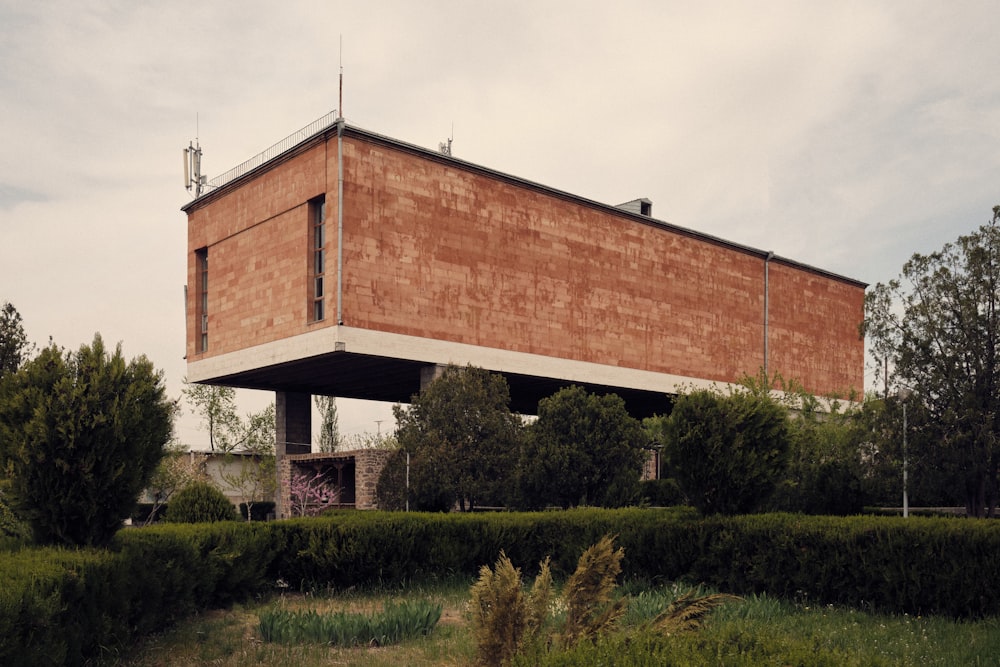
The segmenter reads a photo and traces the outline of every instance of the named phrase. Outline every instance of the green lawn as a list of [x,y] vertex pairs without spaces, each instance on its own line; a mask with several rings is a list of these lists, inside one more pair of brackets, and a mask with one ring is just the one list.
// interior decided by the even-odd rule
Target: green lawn
[[[206,613],[108,658],[103,665],[142,667],[182,665],[255,666],[351,665],[398,667],[472,664],[476,651],[465,616],[470,580],[414,587],[404,591],[374,591],[338,593],[286,594],[249,606]],[[934,617],[884,616],[851,609],[812,605],[808,601],[786,602],[760,595],[734,602],[715,611],[705,627],[697,632],[653,641],[652,645],[619,637],[545,662],[552,665],[589,664],[601,659],[615,665],[666,664],[720,666],[794,665],[921,666],[1000,665],[1000,619],[960,622]],[[264,643],[257,629],[257,612],[278,605],[291,609],[309,609],[324,613],[342,610],[368,612],[381,608],[386,600],[407,600],[430,600],[444,606],[442,619],[430,636],[385,647],[332,648],[320,645],[283,645]],[[622,620],[623,626],[635,629],[685,588],[679,587],[654,589],[631,583],[623,587],[631,596],[630,610]]]

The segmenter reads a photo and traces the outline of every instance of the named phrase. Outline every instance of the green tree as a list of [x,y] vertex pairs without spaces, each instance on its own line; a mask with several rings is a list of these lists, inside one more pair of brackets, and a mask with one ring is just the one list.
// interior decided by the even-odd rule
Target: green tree
[[519,465],[522,501],[526,506],[535,508],[550,505],[557,505],[565,508],[580,505],[616,507],[636,502],[639,494],[642,465],[648,440],[640,422],[629,415],[621,398],[615,394],[601,395],[591,394],[577,385],[563,389],[539,403],[538,419],[528,427]]
[[792,413],[789,423],[790,439],[789,461],[786,477],[776,494],[775,504],[777,509],[815,514],[847,515],[860,513],[864,506],[862,478],[865,467],[862,457],[867,436],[861,417],[861,407],[853,403],[845,404],[835,401],[824,407],[813,397],[804,395],[800,407]]
[[894,384],[912,391],[907,400],[911,414],[927,411],[924,435],[936,442],[942,463],[956,472],[968,516],[991,516],[998,500],[998,472],[1000,461],[1000,255],[1000,207],[994,207],[992,221],[932,254],[914,254],[904,265],[899,278],[873,287],[866,296],[866,318],[863,326],[874,356],[892,371]]
[[766,377],[761,373],[754,377],[745,377],[740,384],[752,393],[775,400],[789,410],[789,452],[786,476],[779,484],[773,499],[774,509],[815,514],[829,514],[844,515],[861,513],[864,506],[863,476],[869,469],[870,458],[865,453],[871,451],[871,435],[864,404],[859,396],[852,394],[846,399],[817,397],[805,391],[799,383],[785,380],[778,374]]
[[185,386],[182,393],[197,415],[201,417],[203,426],[209,435],[210,450],[223,452],[250,451],[269,439],[273,442],[274,432],[274,408],[273,404],[256,413],[248,413],[245,419],[241,418],[237,412],[235,390],[231,387],[190,383],[185,379]]
[[0,310],[0,379],[9,374],[16,372],[32,352],[34,347],[29,343],[23,328],[21,315],[11,303],[5,301]]
[[393,407],[397,425],[396,436],[402,452],[411,454],[410,481],[414,509],[447,510],[456,503],[464,511],[480,506],[504,502],[509,493],[512,465],[515,460],[522,429],[521,418],[510,411],[509,389],[503,377],[475,367],[449,366],[419,394],[414,395],[409,408]]
[[170,438],[175,404],[166,398],[163,377],[144,356],[125,363],[119,346],[109,355],[99,334],[90,346],[84,345],[76,353],[66,353],[52,344],[0,384],[0,440],[3,444],[2,456],[11,480],[11,489],[19,514],[29,522],[39,542],[75,545],[102,545],[108,543],[135,505],[140,491],[147,486]]
[[242,503],[247,506],[247,520],[251,521],[253,505],[273,497],[277,487],[277,472],[275,442],[275,408],[273,402],[260,412],[248,414],[245,424],[241,426],[244,435],[240,440],[242,454],[237,456],[234,450],[227,451],[224,465],[220,474],[221,480],[238,494]]
[[318,395],[313,398],[321,419],[319,438],[319,452],[332,452],[337,451],[341,441],[337,408],[336,397]]
[[734,514],[751,512],[761,508],[785,473],[790,439],[787,409],[764,393],[738,388],[725,395],[709,390],[697,390],[678,396],[668,417],[649,420],[655,438],[662,443],[667,466],[691,504],[704,514]]
[[209,433],[210,450],[225,453],[223,469],[220,474],[221,480],[240,496],[241,502],[247,505],[248,521],[252,515],[252,505],[273,495],[277,487],[275,436],[275,407],[273,403],[258,412],[249,412],[243,419],[237,413],[235,390],[230,387],[189,383],[185,380],[184,397],[202,419],[203,426]]

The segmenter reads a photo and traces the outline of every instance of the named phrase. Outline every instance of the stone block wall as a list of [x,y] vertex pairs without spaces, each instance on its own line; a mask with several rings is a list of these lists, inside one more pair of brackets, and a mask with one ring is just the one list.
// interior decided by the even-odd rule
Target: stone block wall
[[[660,224],[349,128],[344,137],[344,177],[343,320],[347,326],[722,382],[735,381],[764,367],[765,256],[761,252]],[[330,135],[245,181],[237,182],[189,208],[188,360],[249,348],[335,324],[337,179],[336,136]],[[857,331],[863,317],[864,285],[783,259],[769,262],[768,368],[818,394],[862,390],[864,345]],[[309,321],[310,248],[308,201],[325,193],[327,206],[327,319],[319,323]],[[195,250],[209,248],[209,351],[203,355],[196,350]]]

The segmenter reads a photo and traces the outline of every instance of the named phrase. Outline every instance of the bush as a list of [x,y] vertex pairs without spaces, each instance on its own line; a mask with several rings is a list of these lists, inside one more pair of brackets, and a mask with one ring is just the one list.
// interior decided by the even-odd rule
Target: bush
[[202,482],[193,482],[175,495],[171,500],[165,519],[170,522],[187,523],[197,523],[221,521],[235,521],[239,518],[235,507],[221,491],[210,483]]
[[521,454],[519,484],[524,508],[538,508],[555,505],[565,508],[577,506],[623,507],[635,503],[639,496],[639,481],[648,438],[640,422],[629,415],[621,398],[614,394],[599,395],[590,393],[578,386],[570,386],[539,402],[537,420],[528,427]]
[[653,423],[653,431],[659,431],[670,470],[692,505],[704,514],[739,514],[757,511],[766,502],[785,471],[790,440],[789,426],[786,410],[763,392],[738,390],[726,396],[707,390],[700,390],[678,397],[668,418]]
[[670,507],[685,504],[686,500],[675,479],[644,480],[640,484],[640,495],[643,502],[652,507]]
[[540,562],[550,553],[553,577],[567,578],[579,563],[572,556],[611,533],[625,553],[619,564],[627,579],[702,581],[717,590],[742,594],[760,593],[822,605],[840,604],[888,613],[937,614],[960,619],[1000,615],[1000,588],[989,584],[1000,579],[1000,522],[918,517],[815,517],[781,514],[701,518],[690,508],[666,509],[588,510],[536,513],[448,514],[346,512],[328,517],[263,523],[168,524],[119,532],[107,551],[25,548],[0,554],[0,665],[79,664],[200,610],[247,599],[269,589],[280,577],[293,587],[407,586],[422,580],[473,576],[483,563],[495,562],[503,549],[513,566],[537,575]]
[[31,527],[19,518],[8,502],[5,494],[0,490],[0,548],[14,548],[31,543]]
[[862,488],[862,482],[848,462],[834,460],[814,464],[803,468],[800,481],[786,480],[777,490],[774,497],[774,507],[780,511],[801,512],[808,514],[821,514],[847,516],[863,513],[864,505],[864,494]]

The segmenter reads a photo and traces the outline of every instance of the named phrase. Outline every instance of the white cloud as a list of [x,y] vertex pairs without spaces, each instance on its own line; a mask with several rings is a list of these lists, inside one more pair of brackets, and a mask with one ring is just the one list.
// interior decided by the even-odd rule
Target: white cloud
[[[431,148],[454,132],[456,156],[609,204],[647,195],[657,217],[871,282],[892,278],[911,252],[933,250],[985,221],[993,204],[999,203],[1000,139],[1000,54],[992,38],[1000,8],[988,2],[641,2],[354,2],[288,1],[134,3],[117,0],[0,4],[0,125],[5,141],[0,178],[0,298],[18,306],[33,337],[75,347],[99,331],[132,354],[145,353],[164,369],[175,392],[183,375],[184,214],[180,150],[199,134],[209,177],[225,171],[336,107],[343,37],[344,109],[350,123]],[[353,405],[374,430],[373,411]]]

